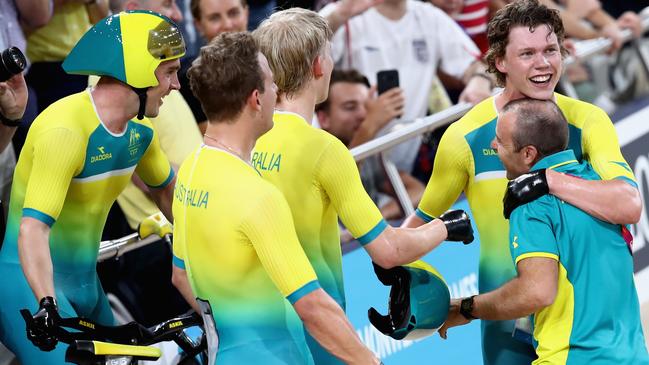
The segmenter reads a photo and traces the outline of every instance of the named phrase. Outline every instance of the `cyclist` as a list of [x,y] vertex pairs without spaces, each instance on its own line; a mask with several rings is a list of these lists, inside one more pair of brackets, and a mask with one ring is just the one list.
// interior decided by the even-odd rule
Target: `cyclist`
[[[151,189],[152,195],[163,213],[171,220],[171,203],[175,174],[161,149],[151,123],[145,118],[157,115],[164,96],[180,87],[176,73],[180,66],[179,59],[185,52],[184,40],[175,24],[166,17],[147,11],[131,11],[110,16],[99,22],[85,34],[65,60],[63,67],[67,73],[102,76],[96,86],[80,93],[69,96],[51,105],[36,118],[28,134],[24,148],[16,167],[7,230],[0,256],[0,274],[4,279],[4,290],[8,293],[0,309],[0,340],[25,364],[64,364],[65,345],[56,346],[57,340],[49,334],[59,318],[58,309],[67,316],[84,316],[104,325],[113,325],[113,317],[105,295],[98,280],[95,268],[100,237],[109,209],[135,171]],[[24,324],[18,313],[22,307],[35,311],[36,326],[25,337]],[[43,350],[39,351],[28,339]]]

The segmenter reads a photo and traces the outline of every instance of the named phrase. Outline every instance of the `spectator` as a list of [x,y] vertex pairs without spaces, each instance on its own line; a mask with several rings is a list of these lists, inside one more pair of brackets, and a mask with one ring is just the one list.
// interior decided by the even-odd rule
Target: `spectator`
[[[382,128],[379,135],[387,133],[397,124],[412,121],[426,115],[429,95],[438,67],[447,73],[462,80],[466,84],[459,100],[475,103],[489,96],[492,84],[485,72],[485,66],[479,61],[480,53],[475,45],[455,22],[443,12],[430,4],[411,0],[389,0],[372,7],[373,1],[359,2],[345,0],[325,6],[321,11],[335,33],[332,43],[332,52],[334,59],[341,68],[356,68],[368,78],[371,84],[375,84],[377,71],[395,69],[399,72],[400,85],[404,92],[405,102],[403,115]],[[390,154],[390,159],[396,164],[399,171],[410,173],[422,138],[414,138],[395,147]]]
[[[26,130],[37,113],[33,90],[29,92],[22,74],[0,84],[0,201],[4,202],[1,210],[2,218],[6,217],[12,180],[17,156],[22,144]],[[26,41],[21,27],[21,23],[30,28],[37,28],[46,24],[50,19],[52,12],[52,0],[28,0],[16,2],[12,0],[0,2],[0,53],[10,47],[17,47],[24,54],[26,50]],[[17,141],[11,149],[12,137]]]
[[602,7],[599,0],[565,0],[561,1],[549,0],[543,0],[542,3],[551,8],[557,9],[561,11],[562,20],[565,26],[567,36],[579,39],[591,39],[601,37],[610,39],[612,43],[609,54],[619,50],[622,45],[622,29],[630,29],[635,37],[640,37],[642,30],[642,26],[640,18],[633,12],[629,11],[622,14],[617,20],[609,15]]
[[33,88],[36,94],[39,113],[52,103],[66,96],[82,91],[87,87],[88,81],[87,76],[79,75],[70,75],[64,72],[61,66],[64,59],[84,33],[95,23],[108,15],[108,0],[54,0],[54,10],[51,20],[44,26],[35,30],[29,30],[27,40],[27,54],[32,63],[26,78],[28,85]]
[[[371,140],[382,127],[402,112],[404,102],[402,89],[396,88],[388,91],[379,96],[375,96],[376,88],[371,88],[366,78],[357,71],[353,70],[333,70],[330,83],[328,99],[316,107],[316,112],[320,127],[338,138],[350,149]],[[362,180],[366,190],[380,209],[384,219],[396,219],[403,216],[400,205],[396,198],[389,182],[384,177],[382,164],[377,156],[373,156],[362,161],[359,165]],[[424,190],[424,185],[409,174],[401,171],[400,176],[405,186],[413,206],[417,205]]]
[[[246,0],[191,0],[190,7],[196,28],[204,39],[208,43],[218,35],[224,32],[239,32],[247,30],[249,13],[248,6]],[[192,92],[186,72],[190,65],[192,60],[187,59],[183,62],[185,66],[180,71],[181,92],[190,106],[200,129],[201,133],[204,133],[207,126],[207,119],[198,100]]]
[[491,0],[430,0],[431,3],[439,8],[453,18],[474,42],[483,56],[488,48],[487,36],[486,32]]

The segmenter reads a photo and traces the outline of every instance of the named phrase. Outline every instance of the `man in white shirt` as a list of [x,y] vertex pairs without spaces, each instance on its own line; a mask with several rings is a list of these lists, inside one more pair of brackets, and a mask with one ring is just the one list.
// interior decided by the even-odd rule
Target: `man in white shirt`
[[[400,87],[404,90],[405,104],[402,116],[394,120],[383,128],[378,135],[386,134],[398,124],[410,122],[426,115],[428,97],[439,66],[444,72],[462,80],[466,84],[459,101],[477,103],[490,95],[492,82],[483,63],[479,60],[480,52],[473,42],[447,14],[430,4],[412,0],[386,0],[374,6],[373,0],[356,1],[344,0],[337,3],[330,4],[321,10],[321,15],[325,16],[335,34],[332,43],[332,55],[338,66],[345,69],[355,68],[365,75],[373,85],[377,82],[376,73],[382,70],[396,69],[399,73]],[[399,145],[392,152],[390,157],[400,171],[410,172],[420,144],[421,138],[415,138]]]

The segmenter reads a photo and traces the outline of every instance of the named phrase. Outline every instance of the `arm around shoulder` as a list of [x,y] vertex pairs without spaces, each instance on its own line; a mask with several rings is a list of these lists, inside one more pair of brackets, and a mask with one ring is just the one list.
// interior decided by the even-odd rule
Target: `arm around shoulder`
[[581,209],[599,219],[615,224],[634,224],[638,222],[642,213],[642,201],[639,191],[629,183],[620,179],[606,180],[585,180],[557,172],[553,170],[547,170],[546,174],[550,193],[567,202]]

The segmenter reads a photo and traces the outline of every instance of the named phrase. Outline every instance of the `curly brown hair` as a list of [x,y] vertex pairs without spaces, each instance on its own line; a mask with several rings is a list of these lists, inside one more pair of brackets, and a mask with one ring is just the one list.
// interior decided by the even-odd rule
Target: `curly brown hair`
[[505,86],[506,74],[501,73],[496,67],[496,60],[504,57],[509,39],[509,35],[512,28],[520,26],[527,27],[532,31],[540,25],[547,25],[551,32],[555,33],[557,37],[562,55],[564,56],[568,53],[563,44],[565,37],[565,32],[563,24],[558,11],[540,4],[538,0],[517,0],[500,9],[488,23],[487,32],[489,48],[485,58],[488,66],[488,72],[495,74],[499,86]]
[[264,93],[264,76],[258,60],[260,50],[255,40],[251,34],[246,32],[228,33],[219,34],[207,45],[201,48],[199,56],[192,64],[187,73],[190,81],[191,90],[200,102],[203,110],[209,120],[218,122],[223,121],[231,122],[240,115],[248,97],[255,90]]

